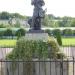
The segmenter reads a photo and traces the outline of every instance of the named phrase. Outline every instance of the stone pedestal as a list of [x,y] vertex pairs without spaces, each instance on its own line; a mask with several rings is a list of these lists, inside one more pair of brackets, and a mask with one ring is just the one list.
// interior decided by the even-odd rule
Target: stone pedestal
[[42,32],[41,33],[37,32],[38,33],[34,32],[29,33],[31,32],[25,34],[25,39],[28,40],[42,40],[46,42],[48,41],[48,33]]

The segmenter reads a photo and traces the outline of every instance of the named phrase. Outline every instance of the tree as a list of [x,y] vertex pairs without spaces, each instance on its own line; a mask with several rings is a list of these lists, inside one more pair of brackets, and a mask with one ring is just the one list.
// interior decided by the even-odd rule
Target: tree
[[59,27],[60,25],[59,21],[54,21],[53,27]]
[[52,14],[48,14],[49,19],[55,19],[55,16]]
[[41,23],[45,26],[50,27],[54,27],[55,25],[55,21],[54,23],[53,19],[49,19],[49,16],[47,15],[46,14],[44,20],[43,18],[43,23]]
[[16,24],[13,26],[18,27],[22,26],[21,25],[19,21],[20,20],[16,20]]
[[10,17],[8,12],[2,12],[0,15],[0,19],[4,19],[2,20],[6,19],[9,19]]
[[70,25],[71,22],[71,19],[73,18],[65,16],[62,18],[62,27],[71,27],[71,23]]
[[14,18],[15,15],[16,18],[27,19],[27,17],[19,14],[20,13],[14,13],[12,14]]
[[71,27],[75,27],[75,19],[74,19],[72,20],[71,21]]
[[45,18],[43,20],[42,25],[47,26],[49,26],[49,19],[48,15],[45,15]]
[[0,19],[5,20],[9,20],[9,18],[14,18],[14,17],[22,19],[28,19],[28,16],[24,16],[19,14],[20,13],[9,13],[5,11],[4,11],[0,13]]

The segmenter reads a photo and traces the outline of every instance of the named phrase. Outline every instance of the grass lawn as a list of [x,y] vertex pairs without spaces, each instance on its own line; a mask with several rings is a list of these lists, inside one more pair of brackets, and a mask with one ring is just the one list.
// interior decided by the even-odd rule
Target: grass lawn
[[6,39],[1,39],[0,42],[0,47],[14,47],[16,44],[16,40],[12,40]]
[[69,45],[74,46],[75,46],[75,37],[73,38],[62,38],[62,44],[65,46],[71,46]]
[[[14,47],[16,45],[16,41],[18,40],[14,40],[10,39],[12,40],[8,39],[1,39],[0,42],[0,47]],[[62,42],[63,46],[71,46],[69,45],[75,46],[75,38],[62,38]]]

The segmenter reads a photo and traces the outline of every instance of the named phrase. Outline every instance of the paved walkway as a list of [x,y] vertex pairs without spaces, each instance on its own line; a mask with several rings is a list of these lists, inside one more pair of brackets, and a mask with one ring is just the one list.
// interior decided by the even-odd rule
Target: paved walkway
[[7,54],[11,52],[13,48],[0,48],[0,59],[4,59]]
[[62,47],[61,49],[64,54],[65,52],[66,57],[67,56],[75,57],[75,47]]

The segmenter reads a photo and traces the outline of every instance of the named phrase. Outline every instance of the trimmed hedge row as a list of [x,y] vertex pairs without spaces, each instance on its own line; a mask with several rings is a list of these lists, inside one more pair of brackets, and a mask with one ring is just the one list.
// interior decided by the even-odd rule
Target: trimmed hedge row
[[[25,35],[26,31],[25,29],[21,28],[17,30],[14,30],[9,28],[9,29],[4,30],[0,30],[0,38],[7,37],[8,36],[13,38],[13,37],[17,36],[18,38]],[[75,30],[69,29],[59,30],[61,29],[53,29],[55,30],[46,29],[45,32],[47,32],[51,37],[53,35],[55,37],[60,37],[61,39],[61,36],[75,36]]]
[[59,32],[61,36],[75,36],[75,30],[69,29],[59,30],[61,29],[55,29],[51,30],[49,29],[44,30],[50,35],[55,35],[53,36],[57,37],[55,36],[56,32]]
[[11,29],[7,29],[2,31],[0,31],[0,38],[7,37],[12,37],[13,39],[14,36],[21,37],[19,36],[24,36],[26,31],[25,29],[21,28],[22,29],[18,29],[17,31]]

